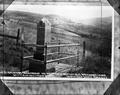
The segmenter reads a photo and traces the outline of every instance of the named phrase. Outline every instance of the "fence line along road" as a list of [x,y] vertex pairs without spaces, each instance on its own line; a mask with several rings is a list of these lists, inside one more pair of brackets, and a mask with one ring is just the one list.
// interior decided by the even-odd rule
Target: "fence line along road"
[[50,45],[46,46],[49,48],[58,47],[62,47],[75,46],[80,46],[80,44],[61,44],[59,45]]

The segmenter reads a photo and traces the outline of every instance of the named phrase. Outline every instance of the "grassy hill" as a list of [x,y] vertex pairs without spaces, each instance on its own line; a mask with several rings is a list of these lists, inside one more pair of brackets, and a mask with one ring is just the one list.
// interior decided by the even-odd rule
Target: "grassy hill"
[[[105,73],[109,74],[110,73],[111,63],[110,64],[111,56],[111,48],[112,32],[111,25],[112,27],[111,19],[112,21],[111,17],[102,18],[102,24],[101,22],[101,18],[89,19],[87,19],[78,23],[72,22],[71,20],[55,15],[47,15],[30,13],[26,12],[12,11],[9,11],[5,12],[5,34],[13,35],[16,36],[17,34],[17,29],[23,27],[24,29],[25,38],[25,42],[30,43],[36,43],[37,23],[44,17],[45,17],[51,22],[52,26],[51,35],[52,35],[51,40],[52,41],[60,40],[61,43],[77,43],[81,44],[81,52],[82,50],[83,46],[83,41],[87,42],[86,43],[86,58],[81,60],[81,63],[79,63],[86,67],[85,68],[83,71],[83,72],[90,73],[97,73],[95,72],[101,73]],[[17,62],[17,60],[20,60],[20,53],[21,53],[20,49],[16,49],[15,44],[16,46],[16,44],[15,40],[10,40],[7,38],[5,38],[6,45],[4,54],[6,54],[6,57],[5,57],[8,61],[6,62],[7,66],[13,66],[19,68],[18,63],[19,65],[21,61]],[[31,51],[31,48],[25,47],[24,48],[25,55],[30,55]],[[14,55],[11,59],[8,55],[8,53],[13,54],[13,52],[15,52],[14,54],[18,56],[17,58],[13,58],[15,57]],[[92,24],[85,24],[84,22],[90,21],[90,20],[95,22]],[[0,33],[2,33],[3,26],[0,23]],[[105,66],[106,63],[106,67],[104,67],[104,71],[100,69],[98,68]],[[76,51],[76,49],[74,48],[70,51]],[[93,66],[96,68],[95,69],[91,67]],[[87,64],[81,64],[85,62]],[[2,53],[2,49],[0,46],[1,51]],[[67,47],[64,51],[68,49]],[[2,21],[2,20],[0,21],[1,23]],[[103,63],[102,65],[100,64]],[[102,29],[101,27],[102,25]]]

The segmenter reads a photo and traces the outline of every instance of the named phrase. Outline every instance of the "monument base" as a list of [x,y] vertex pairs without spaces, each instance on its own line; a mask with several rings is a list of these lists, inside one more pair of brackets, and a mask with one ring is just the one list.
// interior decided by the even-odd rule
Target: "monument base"
[[30,65],[29,63],[29,72],[41,73],[45,73],[46,71],[46,67],[44,63],[44,61],[33,59],[35,58],[30,58],[29,61]]

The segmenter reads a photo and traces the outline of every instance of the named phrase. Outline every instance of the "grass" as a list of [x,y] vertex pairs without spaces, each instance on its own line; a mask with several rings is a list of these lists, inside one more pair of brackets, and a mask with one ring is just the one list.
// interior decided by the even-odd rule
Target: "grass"
[[105,57],[94,55],[90,56],[88,56],[84,59],[83,59],[82,63],[83,62],[82,66],[85,68],[82,69],[82,73],[93,74],[104,74],[108,77],[110,77],[111,73],[111,62],[109,58],[110,57]]

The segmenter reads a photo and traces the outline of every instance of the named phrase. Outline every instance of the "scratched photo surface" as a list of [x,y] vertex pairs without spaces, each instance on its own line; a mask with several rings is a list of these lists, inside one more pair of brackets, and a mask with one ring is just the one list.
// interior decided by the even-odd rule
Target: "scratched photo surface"
[[101,6],[100,3],[95,5],[88,4],[84,3],[81,3],[77,5],[68,5],[66,3],[61,5],[57,4],[58,5],[45,5],[39,4],[35,5],[27,4],[29,5],[21,4],[11,4],[0,17],[0,71],[2,76],[11,77],[34,77],[46,79],[71,79],[76,80],[85,79],[110,79],[114,76],[112,76],[113,54],[113,43],[112,45],[113,39],[112,32],[113,24],[113,9],[109,6]]

